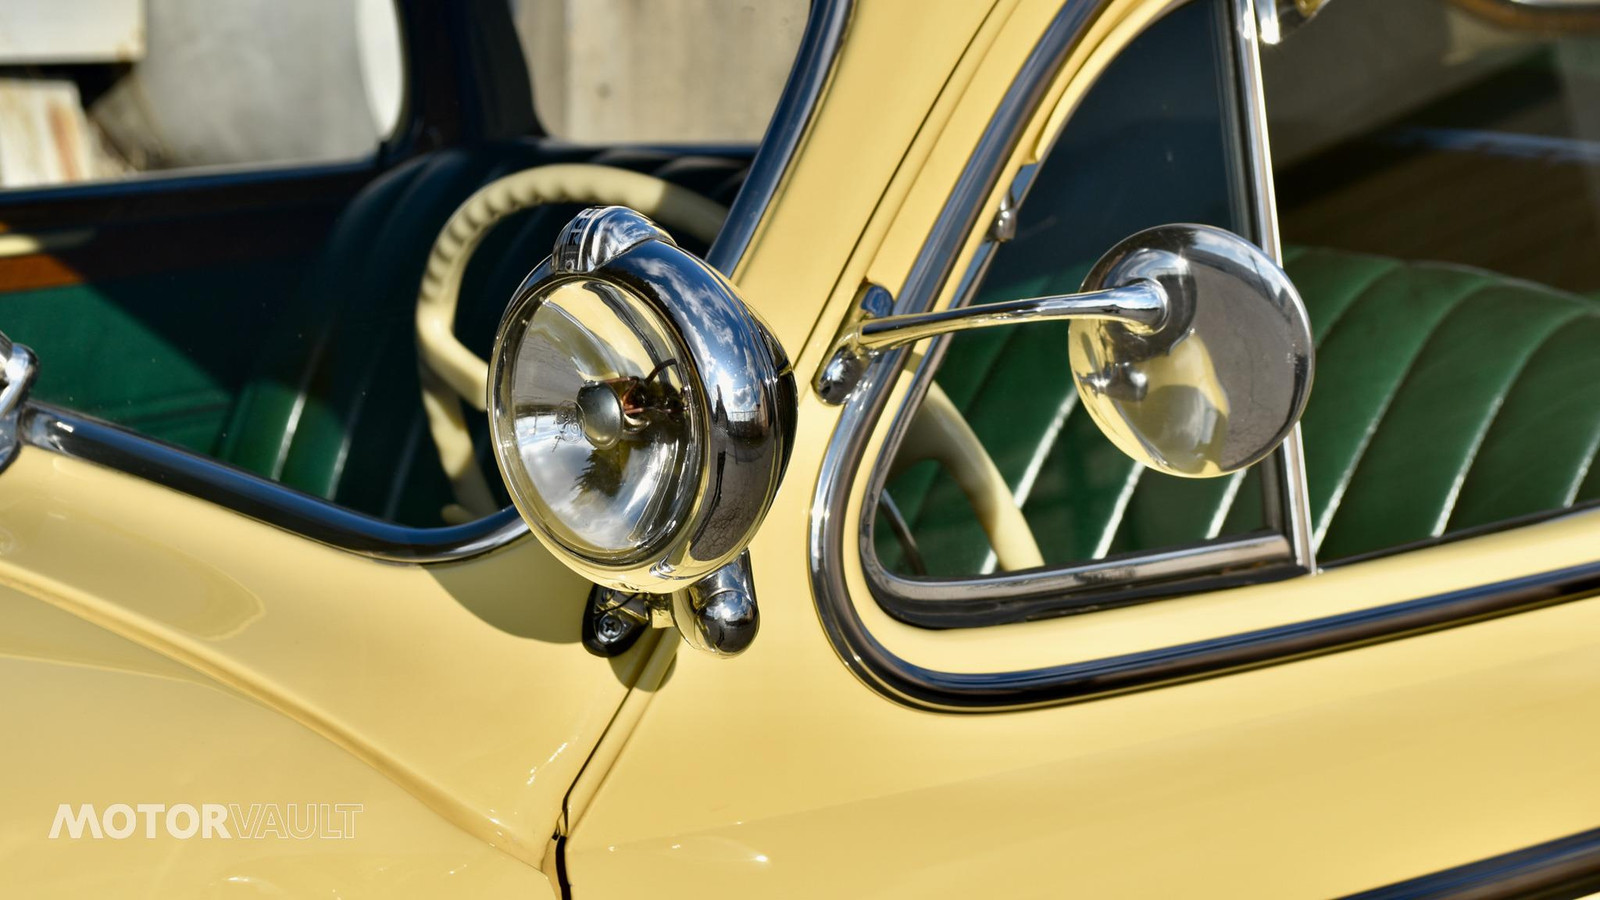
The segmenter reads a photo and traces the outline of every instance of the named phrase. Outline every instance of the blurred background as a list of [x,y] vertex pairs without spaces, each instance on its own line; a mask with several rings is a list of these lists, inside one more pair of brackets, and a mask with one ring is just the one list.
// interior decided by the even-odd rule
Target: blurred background
[[[351,160],[371,154],[393,131],[402,111],[404,44],[390,0],[7,0],[0,4],[0,187],[24,187],[114,178],[170,169]],[[577,143],[750,142],[760,137],[777,99],[804,27],[807,0],[508,0],[532,86],[539,120],[546,133]]]

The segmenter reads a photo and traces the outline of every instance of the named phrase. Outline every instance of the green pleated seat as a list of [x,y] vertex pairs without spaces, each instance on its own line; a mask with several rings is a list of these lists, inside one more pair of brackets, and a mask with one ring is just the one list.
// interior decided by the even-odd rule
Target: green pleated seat
[[[1463,266],[1406,262],[1325,249],[1291,248],[1284,261],[1308,308],[1318,349],[1316,380],[1303,424],[1313,522],[1321,560],[1329,561],[1600,498],[1600,476],[1592,467],[1600,430],[1600,302]],[[1024,510],[1047,562],[1060,564],[1184,544],[1261,527],[1259,478],[1186,480],[1139,469],[1104,438],[1077,403],[1065,365],[1066,323],[975,332],[954,340],[936,378],[964,414],[1013,488],[1025,492]],[[988,555],[987,541],[960,489],[930,462],[902,473],[888,489],[912,528],[930,574],[950,576],[977,573]],[[899,548],[885,526],[877,528],[878,549],[891,568],[904,569]]]
[[[508,143],[432,154],[388,172],[356,197],[338,219],[305,286],[277,317],[254,371],[237,400],[216,454],[226,461],[351,508],[407,524],[436,525],[451,494],[426,426],[420,399],[414,326],[415,298],[433,241],[453,210],[482,184],[525,167],[562,162],[587,162],[648,172],[729,203],[742,180],[746,161],[716,157],[688,157],[652,150],[554,150],[527,142]],[[478,249],[463,284],[456,329],[466,345],[487,358],[498,319],[516,286],[551,249],[557,232],[579,207],[553,206],[524,211],[498,226]],[[684,246],[699,254],[706,250],[689,241]],[[486,453],[480,463],[494,471]]]

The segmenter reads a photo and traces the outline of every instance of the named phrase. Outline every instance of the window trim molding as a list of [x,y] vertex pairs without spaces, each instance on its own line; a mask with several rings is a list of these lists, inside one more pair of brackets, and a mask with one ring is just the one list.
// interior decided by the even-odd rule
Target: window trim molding
[[995,673],[957,673],[924,668],[897,656],[868,634],[854,608],[838,609],[819,600],[825,631],[844,662],[864,683],[886,697],[912,707],[936,712],[975,713],[1012,711],[1084,701],[1259,668],[1423,634],[1589,598],[1600,594],[1600,561],[1567,568],[1235,635],[1053,667]]
[[[911,625],[929,628],[983,627],[1126,605],[1156,598],[1286,579],[1311,570],[1310,532],[1298,428],[1262,466],[1266,529],[1192,544],[1040,569],[957,578],[912,577],[889,571],[878,558],[874,541],[874,501],[884,490],[888,467],[874,464],[868,474],[856,539],[863,574],[874,599],[889,616]],[[960,182],[985,184],[984,190],[953,194],[896,302],[895,313],[925,312],[948,282],[935,274],[952,268],[960,247],[979,228],[983,202],[996,183],[1022,129],[1042,113],[1037,101],[1015,101],[1052,83],[1065,56],[1047,66],[1025,65],[1004,102],[1015,105],[1005,126],[997,114]],[[1239,180],[1243,213],[1257,233],[1256,240],[1277,258],[1277,224],[1254,37],[1254,10],[1247,0],[1225,0],[1227,61],[1238,113],[1224,126],[1239,128],[1235,146],[1247,159]],[[893,413],[878,459],[889,459],[899,446],[947,348],[948,339],[936,340],[917,368],[904,400]],[[865,437],[879,424],[893,379],[883,374],[873,384],[862,383],[851,405],[872,401],[875,410],[850,428],[860,431],[861,446],[837,451],[855,459],[864,451]],[[986,272],[998,244],[989,238],[980,244],[958,282],[952,306],[967,305]],[[1023,206],[1040,164],[1022,165],[1006,191],[1015,209]],[[1076,43],[1076,36],[1054,49],[1050,45],[1055,24],[1033,53],[1058,53]],[[950,214],[964,203],[972,204],[964,230]],[[1012,133],[1002,150],[988,139],[1001,132]],[[877,364],[881,373],[899,372],[897,361]],[[866,460],[856,459],[848,475],[853,480]],[[847,483],[830,477],[825,483],[847,492]],[[842,530],[842,515],[821,519]],[[941,270],[932,254],[949,254]],[[848,427],[841,421],[836,437]]]
[[1343,900],[1441,900],[1452,897],[1471,897],[1477,900],[1512,900],[1529,897],[1585,897],[1600,887],[1600,829],[1593,829],[1346,896]]
[[[944,672],[922,667],[894,654],[867,631],[846,583],[844,535],[849,501],[872,433],[889,405],[890,389],[909,352],[904,348],[888,352],[868,370],[835,427],[817,480],[808,535],[808,558],[818,615],[837,654],[863,682],[886,697],[917,708],[953,712],[1002,711],[1068,702],[1335,649],[1419,628],[1415,618],[1424,611],[1435,625],[1455,623],[1457,610],[1490,598],[1521,597],[1520,588],[1500,591],[1493,586],[1224,638],[1066,666],[979,674]],[[908,275],[893,313],[915,312],[928,307],[951,276],[961,247],[971,236],[1026,126],[1036,116],[1046,90],[1103,5],[1102,0],[1067,0],[1024,62],[967,162]],[[1207,546],[1222,565],[1209,567],[1189,589],[1216,589],[1303,575],[1312,565],[1298,428],[1278,454],[1278,484],[1269,476],[1264,488],[1281,496],[1279,546],[1268,550],[1274,560],[1242,573],[1226,572],[1226,564],[1263,550],[1249,539]],[[1256,214],[1268,252],[1277,253],[1277,231],[1254,27],[1254,0],[1233,0],[1237,76],[1244,82],[1244,148],[1250,157]],[[1086,611],[1186,588],[1171,581],[1136,585],[1125,594],[1090,593],[1048,606],[1016,604],[1025,614],[995,616],[996,597],[965,589],[938,601],[966,600],[975,615],[962,624],[1019,620],[1052,611]],[[1013,595],[1021,578],[1041,592],[1056,589],[1041,573],[1016,573],[989,581]],[[987,260],[982,246],[956,289],[963,297]],[[869,538],[870,505],[864,503],[857,538]],[[1042,572],[1082,580],[1087,573],[1058,568]],[[1146,554],[1109,563],[1113,570],[1151,557]],[[955,621],[929,619],[918,624],[953,628]],[[867,563],[876,554],[862,553],[863,576],[872,583]],[[904,611],[882,606],[893,617],[905,620]],[[982,584],[969,581],[944,582],[965,588]],[[1597,565],[1582,578],[1600,578]],[[1032,174],[1025,168],[1016,177],[1024,180]]]
[[[921,666],[895,654],[867,631],[845,581],[842,523],[865,445],[889,398],[881,383],[899,371],[907,351],[900,348],[868,371],[855,401],[845,406],[824,457],[811,516],[808,551],[812,587],[823,631],[844,665],[871,690],[905,706],[936,712],[972,714],[1038,708],[1085,701],[1275,665],[1600,596],[1600,561],[1593,562],[1232,635],[1052,667],[983,673],[941,671]],[[1040,82],[1053,74],[1099,4],[1099,0],[1068,0],[1020,72],[969,163],[908,278],[903,297],[928,296],[947,277],[961,240],[969,235],[998,177],[999,162],[1009,154],[1036,103]],[[1427,546],[1586,512],[1569,507],[1423,543]],[[1254,16],[1252,0],[1238,0],[1243,15]]]
[[813,0],[795,61],[745,181],[707,255],[706,263],[732,279],[790,168],[790,164],[812,123],[814,112],[835,69],[835,64],[854,6],[854,0]]
[[406,526],[370,516],[222,462],[148,437],[117,425],[65,409],[41,403],[27,403],[24,408],[19,432],[24,443],[39,450],[46,450],[116,470],[167,487],[334,548],[389,562],[424,563],[462,559],[489,551],[527,533],[527,526],[512,507],[466,524],[434,528]]

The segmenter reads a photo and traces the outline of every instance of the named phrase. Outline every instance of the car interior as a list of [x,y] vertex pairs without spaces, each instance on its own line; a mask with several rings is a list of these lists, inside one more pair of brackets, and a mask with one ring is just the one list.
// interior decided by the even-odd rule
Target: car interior
[[[31,399],[86,413],[384,520],[419,527],[442,525],[453,494],[427,429],[420,393],[415,322],[418,289],[433,243],[452,212],[476,189],[499,177],[535,166],[580,162],[639,172],[688,188],[727,207],[742,184],[756,148],[752,145],[579,146],[542,133],[505,1],[462,4],[401,4],[416,41],[409,47],[411,120],[369,163],[242,172],[232,177],[182,176],[113,185],[17,191],[0,198],[0,229],[56,236],[46,253],[0,258],[0,327],[41,359]],[[582,206],[561,203],[526,210],[501,222],[476,253],[464,279],[455,322],[457,337],[480,357],[487,357],[498,320],[515,288],[552,247],[558,231]],[[480,468],[494,472],[483,415],[471,421]],[[510,505],[498,478],[488,478],[499,507]],[[706,244],[680,234],[683,247],[703,256]]]
[[[1302,424],[1316,547],[1321,562],[1342,561],[1600,499],[1593,459],[1600,441],[1600,359],[1588,347],[1600,330],[1600,40],[1482,16],[1475,2],[1340,0],[1263,56],[1284,265],[1305,299],[1317,341],[1317,380]],[[586,162],[651,174],[728,205],[754,157],[754,146],[579,146],[542,134],[504,2],[410,5],[407,122],[370,163],[169,178],[100,188],[15,191],[0,199],[0,229],[48,237],[47,252],[0,257],[0,327],[42,360],[32,399],[86,413],[384,520],[415,526],[444,525],[453,490],[430,439],[419,386],[414,306],[430,248],[452,211],[487,181],[537,165]],[[1252,237],[1234,81],[1226,3],[1195,0],[1166,15],[1115,60],[1070,119],[1022,207],[1016,238],[999,247],[972,303],[1072,291],[1101,252],[1140,228],[1181,220],[1220,225]],[[1065,565],[1251,533],[1265,527],[1260,473],[1190,481],[1143,470],[1105,440],[1078,404],[1063,361],[1065,324],[962,334],[949,342],[935,379],[976,433],[1020,505],[1048,565]],[[913,577],[963,577],[998,565],[983,527],[956,481],[935,462],[917,463],[890,480],[874,539],[886,568]],[[578,207],[558,204],[518,213],[491,232],[465,278],[454,326],[466,347],[486,357],[505,301]],[[482,415],[470,419],[480,468],[493,472]]]
[[[1552,39],[1534,23],[1486,19],[1471,3],[1340,0],[1262,55],[1284,264],[1308,310],[1317,346],[1316,377],[1302,426],[1314,541],[1320,563],[1348,560],[1582,505],[1600,498],[1600,475],[1591,467],[1600,439],[1600,364],[1589,342],[1600,335],[1600,101],[1600,42],[1584,37]],[[971,303],[1074,291],[1097,255],[1126,234],[1166,221],[1197,221],[1251,233],[1227,155],[1239,159],[1237,113],[1218,105],[1228,88],[1224,5],[1195,1],[1160,19],[1110,65],[1064,127],[1022,207],[1015,239],[998,247]],[[1260,474],[1190,481],[1142,469],[1104,439],[1078,402],[1064,363],[1067,323],[955,335],[934,377],[961,411],[1019,502],[1047,565],[1058,566],[1188,545],[1262,528]],[[886,569],[906,577],[961,578],[996,570],[991,541],[956,479],[935,461],[892,469],[872,537]]]

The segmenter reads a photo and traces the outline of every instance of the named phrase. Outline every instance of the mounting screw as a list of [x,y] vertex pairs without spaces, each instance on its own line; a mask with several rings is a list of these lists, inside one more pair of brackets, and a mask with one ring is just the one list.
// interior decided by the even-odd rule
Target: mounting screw
[[646,598],[642,595],[625,593],[596,585],[591,591],[584,612],[582,626],[582,643],[589,652],[602,657],[615,657],[627,651],[650,625],[650,613]]
[[600,617],[596,630],[596,636],[602,643],[611,644],[617,641],[622,635],[626,626],[620,621],[615,613],[607,612]]

